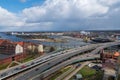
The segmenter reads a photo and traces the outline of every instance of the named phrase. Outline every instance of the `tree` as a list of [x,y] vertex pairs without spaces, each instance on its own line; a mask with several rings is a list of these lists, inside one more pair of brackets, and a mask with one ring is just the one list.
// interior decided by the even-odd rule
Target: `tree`
[[49,52],[51,52],[55,51],[55,48],[54,47],[50,47]]

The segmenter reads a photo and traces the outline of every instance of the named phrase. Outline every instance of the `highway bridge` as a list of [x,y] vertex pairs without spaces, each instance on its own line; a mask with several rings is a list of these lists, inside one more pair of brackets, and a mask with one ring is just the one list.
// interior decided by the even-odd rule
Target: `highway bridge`
[[[93,44],[77,48],[72,49],[65,51],[59,52],[55,54],[49,55],[42,58],[38,58],[29,62],[22,64],[12,68],[8,69],[5,70],[0,72],[0,79],[3,80],[28,80],[32,79],[33,80],[37,80],[39,77],[39,80],[42,78],[46,77],[48,74],[48,73],[50,74],[54,72],[60,68],[72,63],[73,62],[80,59],[81,60],[79,61],[92,59],[99,58],[101,57],[95,54],[98,53],[103,49],[107,47],[118,45],[120,45],[120,42],[109,42],[111,43],[97,44]],[[89,51],[92,50],[92,52],[89,52],[88,54],[84,54],[87,56],[81,55],[81,53],[85,53],[85,52]],[[45,72],[49,70],[50,70],[55,67],[58,67],[53,70],[49,72]],[[67,64],[63,64],[67,61],[68,61]],[[39,75],[36,77],[34,76]],[[90,56],[91,55],[93,56]],[[80,58],[77,58],[78,57]],[[62,66],[59,66],[60,65]]]
[[98,55],[93,55],[87,56],[89,55],[83,55],[83,58],[82,56],[78,56],[65,61],[51,68],[40,74],[36,74],[35,76],[30,78],[29,80],[43,80],[43,78],[44,78],[55,72],[60,69],[66,66],[74,63],[80,61],[92,60],[99,59],[99,55],[97,54]]

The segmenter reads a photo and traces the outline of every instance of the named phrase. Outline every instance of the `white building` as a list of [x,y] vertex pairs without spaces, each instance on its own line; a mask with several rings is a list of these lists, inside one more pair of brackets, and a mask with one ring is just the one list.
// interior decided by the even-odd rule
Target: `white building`
[[31,50],[29,51],[34,52],[36,47],[35,45],[28,45],[28,50]]
[[44,52],[43,47],[43,45],[38,45],[38,52],[43,53]]
[[17,44],[15,48],[15,54],[18,54],[23,53],[23,47],[21,45]]
[[90,32],[82,31],[79,33],[86,35],[90,34]]

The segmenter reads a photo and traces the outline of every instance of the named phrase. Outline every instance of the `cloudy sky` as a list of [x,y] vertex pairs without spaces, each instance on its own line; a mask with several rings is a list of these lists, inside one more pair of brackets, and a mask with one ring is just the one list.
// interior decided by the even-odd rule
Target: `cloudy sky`
[[117,30],[119,29],[120,31],[120,0],[0,0],[0,31],[62,31],[82,30],[113,30],[111,29]]

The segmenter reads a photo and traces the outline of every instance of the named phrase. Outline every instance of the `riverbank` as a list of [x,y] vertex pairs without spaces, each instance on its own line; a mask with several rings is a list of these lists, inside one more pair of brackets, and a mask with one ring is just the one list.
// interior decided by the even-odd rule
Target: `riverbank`
[[64,43],[68,41],[61,39],[32,39],[30,40],[35,40],[45,42],[57,42],[55,43],[59,42],[57,43],[61,42]]

